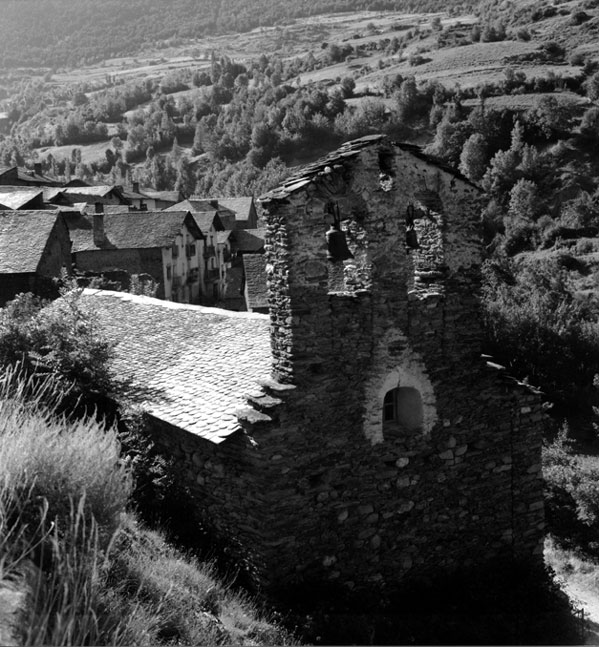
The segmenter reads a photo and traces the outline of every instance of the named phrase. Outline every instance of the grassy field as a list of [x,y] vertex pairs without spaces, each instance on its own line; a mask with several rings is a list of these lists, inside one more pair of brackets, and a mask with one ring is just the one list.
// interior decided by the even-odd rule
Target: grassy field
[[70,158],[74,149],[81,149],[82,162],[88,164],[92,162],[105,161],[105,151],[112,146],[109,139],[108,141],[90,144],[76,145],[71,145],[48,147],[36,149],[40,159],[45,159],[50,153],[57,159]]
[[[556,100],[561,105],[574,108],[579,107],[588,106],[592,103],[589,99],[573,92],[563,91],[565,92],[539,93],[507,95],[492,97],[485,98],[485,106],[497,109],[508,108],[511,110],[527,110],[534,106],[543,98],[550,97]],[[467,99],[462,104],[467,107],[473,107],[479,103],[479,99]]]

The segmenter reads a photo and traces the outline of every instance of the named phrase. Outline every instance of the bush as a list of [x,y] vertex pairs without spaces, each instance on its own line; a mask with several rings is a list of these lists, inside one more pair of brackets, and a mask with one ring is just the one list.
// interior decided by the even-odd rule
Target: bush
[[484,317],[486,322],[487,350],[503,364],[508,365],[518,376],[527,376],[531,383],[541,387],[551,397],[577,406],[588,407],[588,399],[594,375],[599,372],[599,330],[594,313],[589,305],[577,299],[570,284],[567,270],[559,258],[543,261],[534,259],[527,265],[517,265],[514,261],[488,262],[484,267],[486,282],[483,298]]
[[83,290],[75,289],[61,290],[62,298],[50,303],[42,301],[30,293],[19,295],[0,310],[0,367],[20,364],[27,374],[53,374],[76,394],[99,393],[109,393],[116,388],[117,383],[109,368],[109,361],[112,356],[112,345],[99,336],[94,325],[92,312],[83,305],[80,298]]
[[543,448],[543,472],[545,483],[546,518],[548,529],[562,545],[581,548],[599,557],[599,460],[593,457],[585,457],[577,455],[572,451],[572,442],[568,437],[568,430],[565,426],[558,434],[552,443],[545,444]]

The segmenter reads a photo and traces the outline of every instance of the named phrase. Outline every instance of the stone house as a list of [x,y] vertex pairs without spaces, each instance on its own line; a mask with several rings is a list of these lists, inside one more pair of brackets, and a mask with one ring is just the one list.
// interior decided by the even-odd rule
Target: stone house
[[115,293],[89,292],[83,297],[97,308],[98,323],[109,337],[118,339],[116,369],[145,387],[152,436],[178,463],[178,474],[193,494],[198,511],[246,565],[257,586],[277,587],[295,583],[327,582],[354,589],[387,586],[497,560],[541,560],[544,521],[541,470],[542,415],[539,396],[482,358],[479,291],[481,254],[478,189],[458,174],[431,161],[416,147],[373,136],[350,142],[319,162],[310,165],[259,201],[267,230],[265,251],[269,315],[177,305]]
[[158,285],[157,298],[175,301],[199,303],[202,294],[203,246],[204,236],[193,216],[187,212],[151,212],[96,213],[88,215],[78,213],[64,214],[72,241],[73,263],[79,270],[98,274],[120,270],[129,274],[148,274]]
[[31,292],[43,297],[57,296],[57,289],[53,279],[59,277],[64,268],[70,275],[71,270],[69,234],[63,218],[55,212],[45,211],[0,211],[0,306],[22,292]]

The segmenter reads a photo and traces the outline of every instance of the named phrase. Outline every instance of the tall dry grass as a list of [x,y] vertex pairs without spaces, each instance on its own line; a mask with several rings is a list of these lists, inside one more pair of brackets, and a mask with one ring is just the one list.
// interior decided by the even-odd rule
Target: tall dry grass
[[171,547],[160,534],[144,529],[126,509],[132,487],[130,475],[120,458],[116,432],[91,419],[73,421],[57,414],[63,386],[50,376],[42,379],[24,377],[17,367],[0,374],[0,586],[7,582],[26,583],[30,592],[26,622],[22,629],[22,644],[83,645],[216,644],[289,644],[289,634],[261,618],[254,605],[218,580],[211,566],[201,564]]

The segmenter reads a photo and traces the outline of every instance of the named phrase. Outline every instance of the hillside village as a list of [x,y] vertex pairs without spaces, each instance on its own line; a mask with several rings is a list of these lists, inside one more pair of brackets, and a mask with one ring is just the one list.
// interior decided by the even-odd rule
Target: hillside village
[[148,294],[177,302],[220,306],[235,310],[263,311],[265,287],[264,267],[256,263],[244,264],[244,255],[261,254],[264,250],[264,230],[259,228],[253,197],[226,199],[181,199],[179,192],[144,189],[135,184],[127,190],[120,186],[96,186],[77,179],[62,187],[57,180],[42,175],[39,168],[29,172],[21,168],[0,169],[0,245],[2,256],[0,304],[12,299],[19,293],[29,291],[46,297],[57,294],[57,282],[64,272],[69,276],[76,272],[83,284],[129,290],[133,281]]

